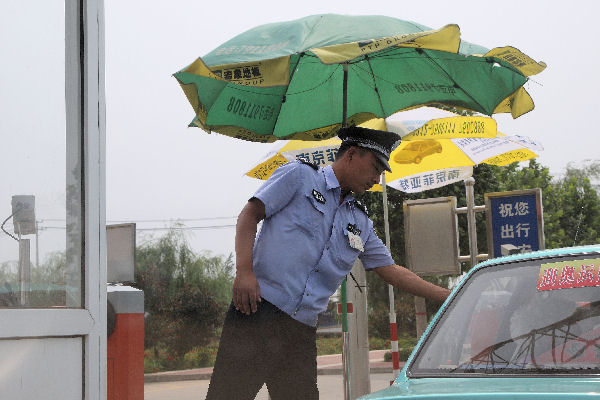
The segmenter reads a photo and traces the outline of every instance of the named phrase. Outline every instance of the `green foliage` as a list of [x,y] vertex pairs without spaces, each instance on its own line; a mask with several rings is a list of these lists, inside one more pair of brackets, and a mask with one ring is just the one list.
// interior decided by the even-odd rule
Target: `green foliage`
[[[30,273],[31,285],[37,288],[47,289],[53,285],[65,285],[65,278],[67,262],[64,251],[56,251],[48,254],[43,262],[38,266],[31,264],[31,271]],[[12,282],[16,283],[18,280],[18,261],[8,261],[0,264],[0,282]]]
[[218,345],[212,345],[201,347],[195,347],[184,356],[184,364],[185,368],[198,368],[209,367],[213,366],[216,360],[218,349]]
[[340,335],[332,335],[330,336],[318,337],[316,341],[317,351],[317,355],[340,354],[342,351],[342,339]]
[[[316,341],[317,351],[317,355],[341,354],[342,350],[342,337],[338,334],[329,334],[327,335],[318,336]],[[378,337],[370,334],[369,337],[369,350],[384,350],[390,348],[390,340]],[[412,348],[417,341],[413,338],[403,338]],[[402,339],[399,340],[399,344],[400,342]]]
[[[31,264],[30,279],[29,307],[36,308],[42,308],[54,306],[65,306],[66,302],[66,282],[67,266],[65,252],[57,251],[48,254],[43,262],[38,266]],[[20,305],[19,300],[18,261],[9,261],[0,264],[0,306],[15,307]]]
[[[406,361],[412,352],[417,343],[417,339],[414,335],[410,335],[406,333],[403,334],[398,337],[398,349],[399,357],[400,361]],[[391,351],[384,353],[384,361],[392,361],[392,356]],[[389,344],[386,348],[385,349],[389,348]]]
[[[556,216],[552,221],[552,225],[546,228],[546,244],[548,248],[598,243],[598,224],[600,220],[600,207],[596,190],[590,181],[590,177],[598,177],[598,163],[581,169],[577,169],[571,166],[568,167],[565,175],[559,179],[555,185],[555,195],[552,206]],[[545,224],[546,222],[546,206],[548,202],[544,201]]]
[[146,348],[166,348],[171,354],[185,354],[195,347],[205,345],[218,338],[224,315],[230,303],[234,268],[232,257],[213,256],[209,253],[195,254],[190,248],[181,231],[172,228],[165,236],[136,248],[136,286],[144,291],[145,309],[147,313],[145,343]]
[[[195,347],[191,349],[183,355],[164,346],[158,346],[150,348],[146,348],[144,360],[144,372],[149,373],[174,370],[210,367],[214,365],[218,349],[218,342],[214,341],[205,345]],[[323,336],[319,335],[316,340],[317,351],[317,355],[341,354],[342,350],[342,337],[338,334],[328,334]],[[384,350],[390,348],[390,340],[370,336],[369,339],[369,346],[370,350]],[[412,350],[417,340],[412,337],[401,337],[398,344],[402,347],[408,347]]]
[[[399,348],[398,350],[399,360],[402,361],[406,361],[412,352],[413,351],[413,347],[408,347],[410,348]],[[384,354],[384,361],[389,362],[393,361],[392,360],[392,355],[391,351],[389,351]]]
[[144,362],[144,372],[147,373],[158,372],[172,370],[182,369],[180,359],[177,353],[171,353],[168,349],[163,346],[145,349]]
[[213,343],[205,346],[197,347],[193,348],[181,357],[177,352],[173,352],[163,346],[155,347],[145,350],[144,361],[144,372],[149,373],[185,369],[212,367],[216,359],[218,345]]
[[389,349],[390,347],[390,340],[389,338],[385,339],[378,337],[373,336],[369,336],[369,349],[372,350],[382,350]]
[[0,282],[4,283],[8,283],[11,285],[16,284],[18,280],[18,261],[7,261],[0,264]]

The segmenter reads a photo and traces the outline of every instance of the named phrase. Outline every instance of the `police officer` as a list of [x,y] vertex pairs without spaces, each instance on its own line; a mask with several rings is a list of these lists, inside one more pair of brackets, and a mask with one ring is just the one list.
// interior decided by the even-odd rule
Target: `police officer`
[[[326,309],[329,299],[352,268],[356,257],[360,258],[366,270],[374,271],[387,282],[412,294],[442,302],[450,291],[423,280],[407,269],[395,264],[388,250],[375,233],[365,207],[353,198],[352,193],[361,194],[377,183],[384,169],[390,171],[389,156],[401,139],[395,133],[352,126],[340,129],[338,136],[342,141],[333,165],[323,168],[301,161],[294,161],[279,167],[247,203],[238,217],[235,244],[237,270],[233,288],[233,302],[226,316],[216,362],[206,399],[253,399],[265,382],[272,399],[318,399],[316,357],[316,326],[318,314]],[[260,233],[256,236],[259,221],[263,221]]]

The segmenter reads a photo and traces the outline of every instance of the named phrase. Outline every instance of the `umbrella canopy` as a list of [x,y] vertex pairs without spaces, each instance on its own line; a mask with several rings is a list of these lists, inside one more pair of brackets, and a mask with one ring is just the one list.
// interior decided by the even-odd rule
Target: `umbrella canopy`
[[319,141],[284,140],[276,142],[273,148],[264,156],[258,164],[253,165],[245,175],[255,178],[264,180],[268,179],[275,170],[280,166],[299,157],[315,164],[324,166],[333,163],[336,154],[342,140],[336,138],[330,138],[330,139]]
[[[542,151],[543,147],[540,143],[523,136],[509,136],[497,131],[496,121],[490,117],[467,116],[440,118],[429,121],[404,120],[373,120],[361,125],[374,129],[385,129],[393,131],[403,136],[401,144],[391,153],[390,162],[393,172],[386,172],[387,185],[405,192],[417,192],[440,187],[466,179],[472,175],[474,165],[482,163],[502,166],[517,161],[524,161],[538,156],[536,152]],[[281,165],[297,158],[303,158],[323,167],[332,163],[341,141],[335,137],[327,140],[316,142],[294,140],[277,142],[265,156],[246,173],[247,176],[265,180]],[[376,185],[372,190],[380,191],[382,186]]]
[[[253,166],[244,174],[257,179],[267,180],[278,167],[290,161],[301,158],[318,166],[324,166],[332,164],[334,160],[341,142],[339,138],[335,137],[329,139],[318,141],[288,140],[281,140],[271,146],[273,146],[261,159],[258,163],[251,165]],[[374,119],[361,124],[360,126],[372,129],[385,129],[385,124],[384,120]]]
[[259,26],[237,36],[175,74],[196,114],[192,126],[247,140],[266,142],[282,139],[318,140],[334,136],[343,123],[359,124],[375,117],[384,118],[398,111],[435,103],[476,111],[486,115],[510,111],[515,118],[533,109],[533,102],[523,87],[529,76],[542,71],[546,64],[536,62],[515,48],[506,47],[490,50],[461,40],[458,25],[451,25],[435,30],[419,24],[383,16],[354,16],[327,14],[310,16],[296,20]]
[[[481,163],[502,166],[519,161],[524,161],[537,157],[537,152],[544,150],[541,143],[525,136],[513,135],[506,135],[496,130],[494,119],[477,117],[450,117],[424,122],[412,132],[403,137],[403,141],[391,154],[392,173],[386,172],[386,182],[388,186],[409,193],[437,188],[466,179],[472,175],[472,167]],[[401,122],[388,121],[387,129],[402,134],[406,128]],[[376,187],[377,191],[382,187]]]

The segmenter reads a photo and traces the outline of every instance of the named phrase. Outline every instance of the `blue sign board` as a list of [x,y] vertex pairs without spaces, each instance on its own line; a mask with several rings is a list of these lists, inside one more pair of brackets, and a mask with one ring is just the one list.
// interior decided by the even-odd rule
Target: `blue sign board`
[[486,194],[486,206],[488,237],[488,247],[491,257],[501,256],[501,246],[505,244],[513,245],[521,252],[526,252],[544,249],[543,218],[540,189]]

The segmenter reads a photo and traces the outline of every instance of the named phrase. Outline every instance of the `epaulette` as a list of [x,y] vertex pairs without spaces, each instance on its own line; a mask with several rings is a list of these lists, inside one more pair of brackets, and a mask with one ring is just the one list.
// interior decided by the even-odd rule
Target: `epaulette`
[[359,201],[358,200],[354,200],[354,203],[355,207],[359,209],[364,212],[367,216],[369,215],[366,206]]
[[296,160],[311,167],[315,170],[317,171],[319,168],[319,166],[303,158],[300,157]]

